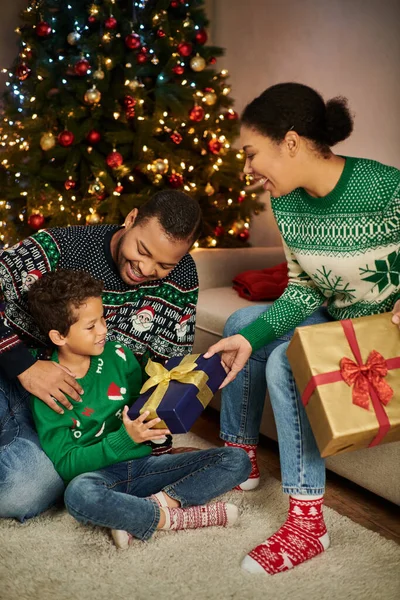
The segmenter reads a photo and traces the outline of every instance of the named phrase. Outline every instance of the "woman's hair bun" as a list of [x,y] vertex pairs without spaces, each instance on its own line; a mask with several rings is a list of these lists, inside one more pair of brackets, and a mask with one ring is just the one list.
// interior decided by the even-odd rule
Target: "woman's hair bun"
[[333,146],[349,137],[353,130],[353,118],[348,107],[348,103],[347,98],[339,96],[326,102],[326,141],[329,146]]

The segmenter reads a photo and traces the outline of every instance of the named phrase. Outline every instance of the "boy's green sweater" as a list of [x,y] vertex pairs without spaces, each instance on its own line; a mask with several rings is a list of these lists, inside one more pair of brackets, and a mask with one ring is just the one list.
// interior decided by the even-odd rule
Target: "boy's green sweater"
[[281,233],[288,265],[289,281],[287,289],[271,308],[251,324],[240,331],[256,350],[298,326],[327,300],[327,310],[335,320],[348,319],[391,311],[400,294],[400,170],[371,160],[347,157],[344,169],[339,181],[331,193],[321,198],[312,197],[301,187],[287,195],[272,199],[272,208]]
[[[92,357],[87,375],[77,380],[83,389],[82,402],[77,402],[69,398],[73,406],[72,410],[64,409],[64,415],[56,413],[37,397],[32,397],[31,402],[33,415],[42,448],[54,464],[57,471],[66,482],[83,473],[100,469],[122,461],[140,458],[151,454],[150,446],[135,443],[128,434],[122,422],[122,412],[124,405],[131,405],[138,395],[142,384],[142,372],[137,360],[128,348],[115,342],[107,342],[101,356]],[[51,359],[58,362],[56,350]]]

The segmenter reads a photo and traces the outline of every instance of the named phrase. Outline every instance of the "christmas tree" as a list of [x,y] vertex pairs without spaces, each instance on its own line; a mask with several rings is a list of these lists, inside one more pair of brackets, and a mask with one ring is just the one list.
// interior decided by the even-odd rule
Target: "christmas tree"
[[250,215],[261,208],[249,180],[242,175],[244,155],[232,146],[238,131],[238,115],[232,108],[227,71],[216,69],[217,58],[223,54],[222,49],[207,45],[207,23],[203,0],[100,0],[89,2],[82,0],[32,0],[21,15],[19,55],[8,73],[0,129],[1,153],[0,240],[5,247],[44,227],[120,222],[133,207],[138,207],[159,189],[172,188],[183,190],[197,199],[201,206],[205,222],[204,235],[198,243],[202,246],[235,246],[248,244]]

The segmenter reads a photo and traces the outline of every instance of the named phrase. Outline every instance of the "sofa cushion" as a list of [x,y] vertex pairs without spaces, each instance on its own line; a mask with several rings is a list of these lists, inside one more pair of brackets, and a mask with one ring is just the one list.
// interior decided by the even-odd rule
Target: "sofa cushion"
[[271,303],[265,302],[251,302],[239,297],[236,291],[229,287],[222,287],[218,288],[211,288],[200,291],[197,310],[196,324],[196,328],[217,335],[222,336],[224,326],[228,317],[237,310],[248,306],[261,305],[267,306]]

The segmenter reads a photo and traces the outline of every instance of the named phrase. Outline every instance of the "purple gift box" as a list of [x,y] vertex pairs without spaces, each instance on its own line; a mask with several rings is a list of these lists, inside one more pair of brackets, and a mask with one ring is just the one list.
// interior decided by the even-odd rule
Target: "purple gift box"
[[[171,380],[165,393],[156,410],[157,416],[165,422],[168,428],[173,434],[184,433],[188,432],[205,407],[200,401],[197,396],[199,389],[194,384],[181,382],[176,380]],[[206,384],[213,394],[217,391],[226,376],[226,374],[221,362],[220,356],[217,354],[206,360],[201,353],[195,361],[196,365],[194,371],[201,371],[207,374],[208,378]],[[151,389],[141,394],[137,400],[128,411],[128,414],[131,419],[136,419],[140,414],[141,410],[156,388],[154,385]],[[164,364],[165,368],[170,371],[181,363],[184,357],[173,357]]]

